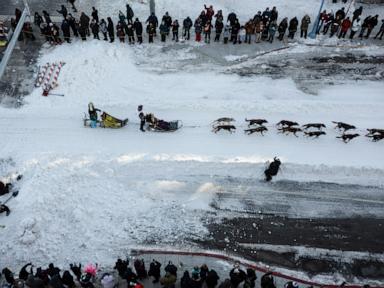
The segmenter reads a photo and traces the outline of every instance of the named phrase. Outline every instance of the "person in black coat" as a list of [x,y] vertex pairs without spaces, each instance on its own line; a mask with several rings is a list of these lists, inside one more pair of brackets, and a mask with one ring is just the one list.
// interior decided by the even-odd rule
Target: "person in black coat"
[[214,288],[216,287],[218,283],[219,277],[216,271],[212,269],[208,272],[206,279],[205,279],[207,286],[207,288]]
[[57,10],[57,11],[60,15],[61,13],[63,17],[66,18],[68,14],[68,12],[65,6],[63,5],[61,5],[61,10]]
[[224,23],[222,21],[216,20],[215,25],[215,29],[216,35],[214,41],[215,42],[220,42],[220,37],[224,27]]
[[162,18],[162,22],[164,22],[164,23],[168,28],[169,29],[172,25],[172,19],[168,12],[166,12],[164,16]]
[[91,28],[92,33],[94,37],[94,39],[96,39],[100,40],[99,35],[99,25],[97,21],[95,20],[97,19],[92,19],[90,26]]
[[236,44],[238,39],[238,34],[241,27],[240,26],[238,19],[236,19],[234,23],[231,28],[232,28],[231,31],[231,39],[230,41],[234,43],[232,44]]
[[299,23],[297,18],[295,16],[294,18],[290,20],[289,25],[289,29],[288,27],[289,33],[288,38],[294,39],[294,36],[297,31],[298,23]]
[[[19,279],[26,281],[27,280],[29,275],[33,275],[32,267],[32,263],[28,263],[22,267],[19,273]],[[28,273],[27,268],[29,266],[30,266],[30,270]]]
[[13,274],[11,270],[7,268],[5,268],[2,270],[2,274],[4,275],[6,282],[12,286],[15,284],[15,280]]
[[190,288],[190,282],[191,280],[190,275],[188,271],[185,271],[180,281],[180,287],[183,288]]
[[110,39],[110,43],[114,42],[114,37],[115,39],[114,32],[114,25],[111,18],[109,16],[107,19],[108,24],[107,28]]
[[150,264],[149,270],[148,272],[148,276],[150,276],[154,277],[153,283],[158,283],[160,278],[160,273],[161,263],[160,263],[154,259],[153,260]]
[[121,260],[123,259],[118,259],[115,264],[114,269],[116,269],[117,270],[120,277],[123,279],[127,271],[129,263],[127,259],[127,261]]
[[126,7],[126,11],[128,23],[133,23],[134,12],[133,11],[129,4],[127,4]]
[[237,288],[239,284],[245,280],[246,278],[246,273],[238,267],[234,267],[230,272],[230,280],[233,288]]
[[142,36],[143,32],[143,26],[141,22],[140,22],[138,18],[137,17],[134,23],[134,27],[137,38],[137,42],[140,44],[142,44],[143,40]]
[[154,28],[155,32],[154,36],[156,36],[156,27],[157,29],[159,22],[158,24],[158,19],[154,12],[153,11],[146,21],[146,25],[147,24],[151,23]]
[[167,266],[163,269],[167,272],[168,272],[173,275],[177,278],[177,267],[171,262],[173,261],[169,261]]
[[278,27],[278,31],[279,33],[278,38],[281,42],[282,41],[288,27],[288,18],[284,18],[280,23]]
[[234,25],[237,18],[237,15],[235,13],[231,12],[228,16],[227,18],[227,22],[230,22],[230,26],[233,26]]
[[183,20],[183,35],[184,39],[189,40],[190,40],[190,30],[193,24],[191,19],[189,18],[191,17],[187,17],[187,18]]
[[67,271],[64,271],[62,278],[62,283],[65,285],[69,288],[75,288],[76,285],[75,284],[73,277],[70,273],[70,272],[66,270]]
[[66,19],[65,19],[62,21],[61,28],[63,32],[64,41],[68,42],[66,43],[71,43],[70,38],[70,25],[68,20]]
[[360,7],[356,9],[353,13],[353,17],[352,22],[353,22],[358,18],[361,16],[363,9],[363,8],[361,5]]
[[87,36],[90,36],[89,23],[90,25],[90,17],[88,16],[83,12],[82,11],[80,18],[80,24],[83,29],[85,29],[85,34],[86,32]]
[[74,36],[77,37],[78,37],[78,30],[76,26],[76,21],[74,17],[73,17],[71,13],[69,13],[67,18],[69,25],[71,28]]
[[129,44],[133,44],[135,43],[134,34],[134,27],[132,23],[133,22],[128,22],[128,24],[124,26],[126,26],[126,33],[128,37]]
[[91,15],[94,20],[96,20],[97,23],[99,23],[99,21],[98,10],[94,7],[92,7],[92,11]]

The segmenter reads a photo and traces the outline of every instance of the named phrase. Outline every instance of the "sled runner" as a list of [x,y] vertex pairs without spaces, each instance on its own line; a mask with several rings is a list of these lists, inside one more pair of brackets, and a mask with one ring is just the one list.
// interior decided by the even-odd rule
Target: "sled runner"
[[[112,116],[105,112],[104,111],[101,115],[101,120],[99,121],[98,119],[97,123],[100,127],[107,128],[121,128],[127,125],[128,121],[128,119],[121,120],[117,118]],[[91,126],[91,120],[85,115],[83,120],[84,122],[84,126]]]

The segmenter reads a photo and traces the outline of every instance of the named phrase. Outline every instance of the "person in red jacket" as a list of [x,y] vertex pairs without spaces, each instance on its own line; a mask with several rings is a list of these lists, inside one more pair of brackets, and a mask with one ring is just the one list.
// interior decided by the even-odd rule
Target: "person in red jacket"
[[345,18],[347,19],[344,19],[341,25],[341,31],[339,35],[339,38],[345,38],[346,34],[352,25],[352,23],[349,17]]

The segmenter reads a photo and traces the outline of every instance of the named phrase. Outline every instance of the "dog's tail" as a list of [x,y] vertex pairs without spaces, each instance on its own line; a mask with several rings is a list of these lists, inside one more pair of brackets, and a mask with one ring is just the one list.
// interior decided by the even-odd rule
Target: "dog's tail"
[[246,118],[245,117],[245,122],[250,122],[252,120],[249,120]]
[[332,122],[332,123],[337,124],[339,124],[341,122],[333,121]]

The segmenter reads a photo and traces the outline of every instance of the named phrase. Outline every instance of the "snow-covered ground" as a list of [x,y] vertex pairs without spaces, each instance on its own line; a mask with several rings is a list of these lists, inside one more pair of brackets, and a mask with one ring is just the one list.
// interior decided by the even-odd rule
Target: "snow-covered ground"
[[[76,259],[84,261],[91,259],[101,263],[111,261],[138,243],[180,239],[192,235],[203,235],[206,231],[199,218],[212,209],[209,205],[217,193],[225,193],[227,188],[218,179],[232,176],[261,179],[264,163],[277,155],[284,163],[283,173],[276,178],[300,181],[321,181],[384,187],[384,163],[383,142],[373,143],[363,136],[346,145],[334,137],[339,134],[332,127],[332,120],[349,122],[357,126],[360,133],[366,128],[381,127],[384,122],[382,94],[384,82],[347,82],[343,85],[323,87],[317,95],[308,95],[298,89],[291,79],[273,80],[266,77],[242,77],[223,73],[218,69],[202,72],[180,71],[176,73],[161,73],[141,69],[140,65],[135,65],[140,59],[140,49],[151,49],[146,45],[133,49],[127,45],[91,41],[86,43],[79,42],[43,50],[40,63],[65,61],[55,93],[65,93],[64,97],[55,96],[41,97],[41,89],[35,89],[20,109],[1,108],[0,137],[0,154],[3,159],[12,158],[12,161],[2,163],[2,173],[20,172],[24,174],[19,196],[11,201],[12,216],[1,218],[2,228],[0,249],[2,253],[1,265],[13,265],[30,260],[32,255],[36,263],[43,264],[52,261],[63,263]],[[300,122],[325,122],[328,135],[316,140],[277,134],[273,124],[283,119],[291,119]],[[131,120],[126,128],[116,130],[83,128],[82,117],[90,100],[99,108],[121,118],[127,117]],[[174,133],[140,133],[135,108],[142,103],[146,112],[154,112],[160,119],[182,119],[185,127]],[[254,135],[248,136],[242,132],[246,118],[257,117],[268,119],[270,131],[263,137]],[[223,116],[235,117],[238,130],[233,134],[223,132],[212,134],[210,124],[213,120]],[[330,202],[339,196],[335,205],[352,197],[380,206],[384,196],[375,191],[368,195],[330,195]],[[319,215],[325,216],[338,210],[331,207],[325,209],[319,207]],[[313,216],[305,209],[297,209],[295,216]],[[368,211],[380,216],[380,209]],[[293,207],[296,200],[285,198]],[[354,212],[363,215],[366,208]]]

